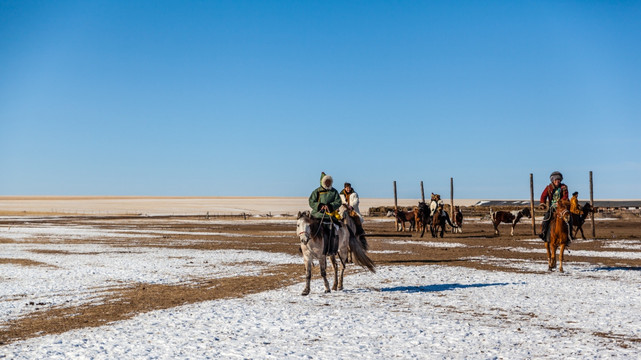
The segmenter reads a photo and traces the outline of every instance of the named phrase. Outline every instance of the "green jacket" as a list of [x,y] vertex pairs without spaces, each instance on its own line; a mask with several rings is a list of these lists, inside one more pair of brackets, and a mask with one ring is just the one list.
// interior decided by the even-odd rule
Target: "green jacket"
[[323,206],[321,205],[327,205],[330,211],[338,210],[342,203],[341,199],[337,190],[333,188],[327,189],[323,188],[322,183],[321,186],[316,189],[310,194],[309,201],[309,205],[312,209],[311,216],[315,218],[323,218],[323,213],[318,210]]

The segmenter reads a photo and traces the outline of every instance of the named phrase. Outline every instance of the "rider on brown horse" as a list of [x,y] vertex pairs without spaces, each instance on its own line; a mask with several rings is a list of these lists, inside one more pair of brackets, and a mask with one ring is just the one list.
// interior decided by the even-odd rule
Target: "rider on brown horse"
[[[562,183],[563,176],[559,171],[554,171],[550,176],[551,183],[543,190],[540,200],[540,207],[547,208],[541,227],[542,229],[539,236],[543,241],[548,242],[549,238],[549,227],[550,221],[556,209],[557,203],[560,199],[568,200],[568,189],[566,185]],[[568,241],[568,246],[571,239],[569,236]]]

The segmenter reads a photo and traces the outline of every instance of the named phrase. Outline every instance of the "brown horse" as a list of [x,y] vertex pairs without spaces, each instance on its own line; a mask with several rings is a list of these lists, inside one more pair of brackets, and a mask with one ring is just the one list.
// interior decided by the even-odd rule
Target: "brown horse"
[[459,206],[455,206],[455,210],[453,215],[452,216],[452,220],[455,226],[456,227],[452,227],[452,232],[455,233],[462,233],[462,229],[463,215],[461,211]]
[[415,231],[417,232],[421,232],[424,226],[423,222],[423,218],[419,207],[415,207],[413,210],[415,222]]
[[394,211],[397,221],[398,225],[397,227],[397,231],[401,231],[405,232],[406,230],[405,222],[409,222],[409,231],[414,230],[415,226],[415,213],[412,211],[405,211],[398,209]]
[[563,255],[569,239],[570,224],[571,214],[569,210],[570,203],[569,200],[562,199],[557,202],[557,206],[553,217],[550,221],[550,238],[549,242],[546,242],[546,246],[548,261],[548,268],[550,272],[556,267],[556,250],[559,249],[559,271],[563,273]]

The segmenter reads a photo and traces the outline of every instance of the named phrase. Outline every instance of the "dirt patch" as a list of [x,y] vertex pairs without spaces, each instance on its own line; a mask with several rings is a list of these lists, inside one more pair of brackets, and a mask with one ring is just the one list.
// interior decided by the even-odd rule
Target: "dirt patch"
[[54,267],[55,269],[55,266],[48,264],[28,259],[24,259],[4,258],[0,258],[0,264],[11,264],[23,266],[39,266]]

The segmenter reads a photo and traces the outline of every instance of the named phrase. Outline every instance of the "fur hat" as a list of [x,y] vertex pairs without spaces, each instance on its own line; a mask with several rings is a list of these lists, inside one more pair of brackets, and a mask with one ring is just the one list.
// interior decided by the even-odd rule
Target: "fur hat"
[[572,196],[574,196],[578,195],[578,192],[576,191],[572,193]]
[[[322,187],[328,190],[332,188],[333,180],[333,178],[329,175],[327,175],[323,172],[322,171],[320,181],[321,187]],[[330,183],[327,187],[325,184],[326,181],[330,181]]]
[[563,179],[563,175],[558,171],[554,171],[550,176],[550,181],[553,182],[557,179],[562,181]]

